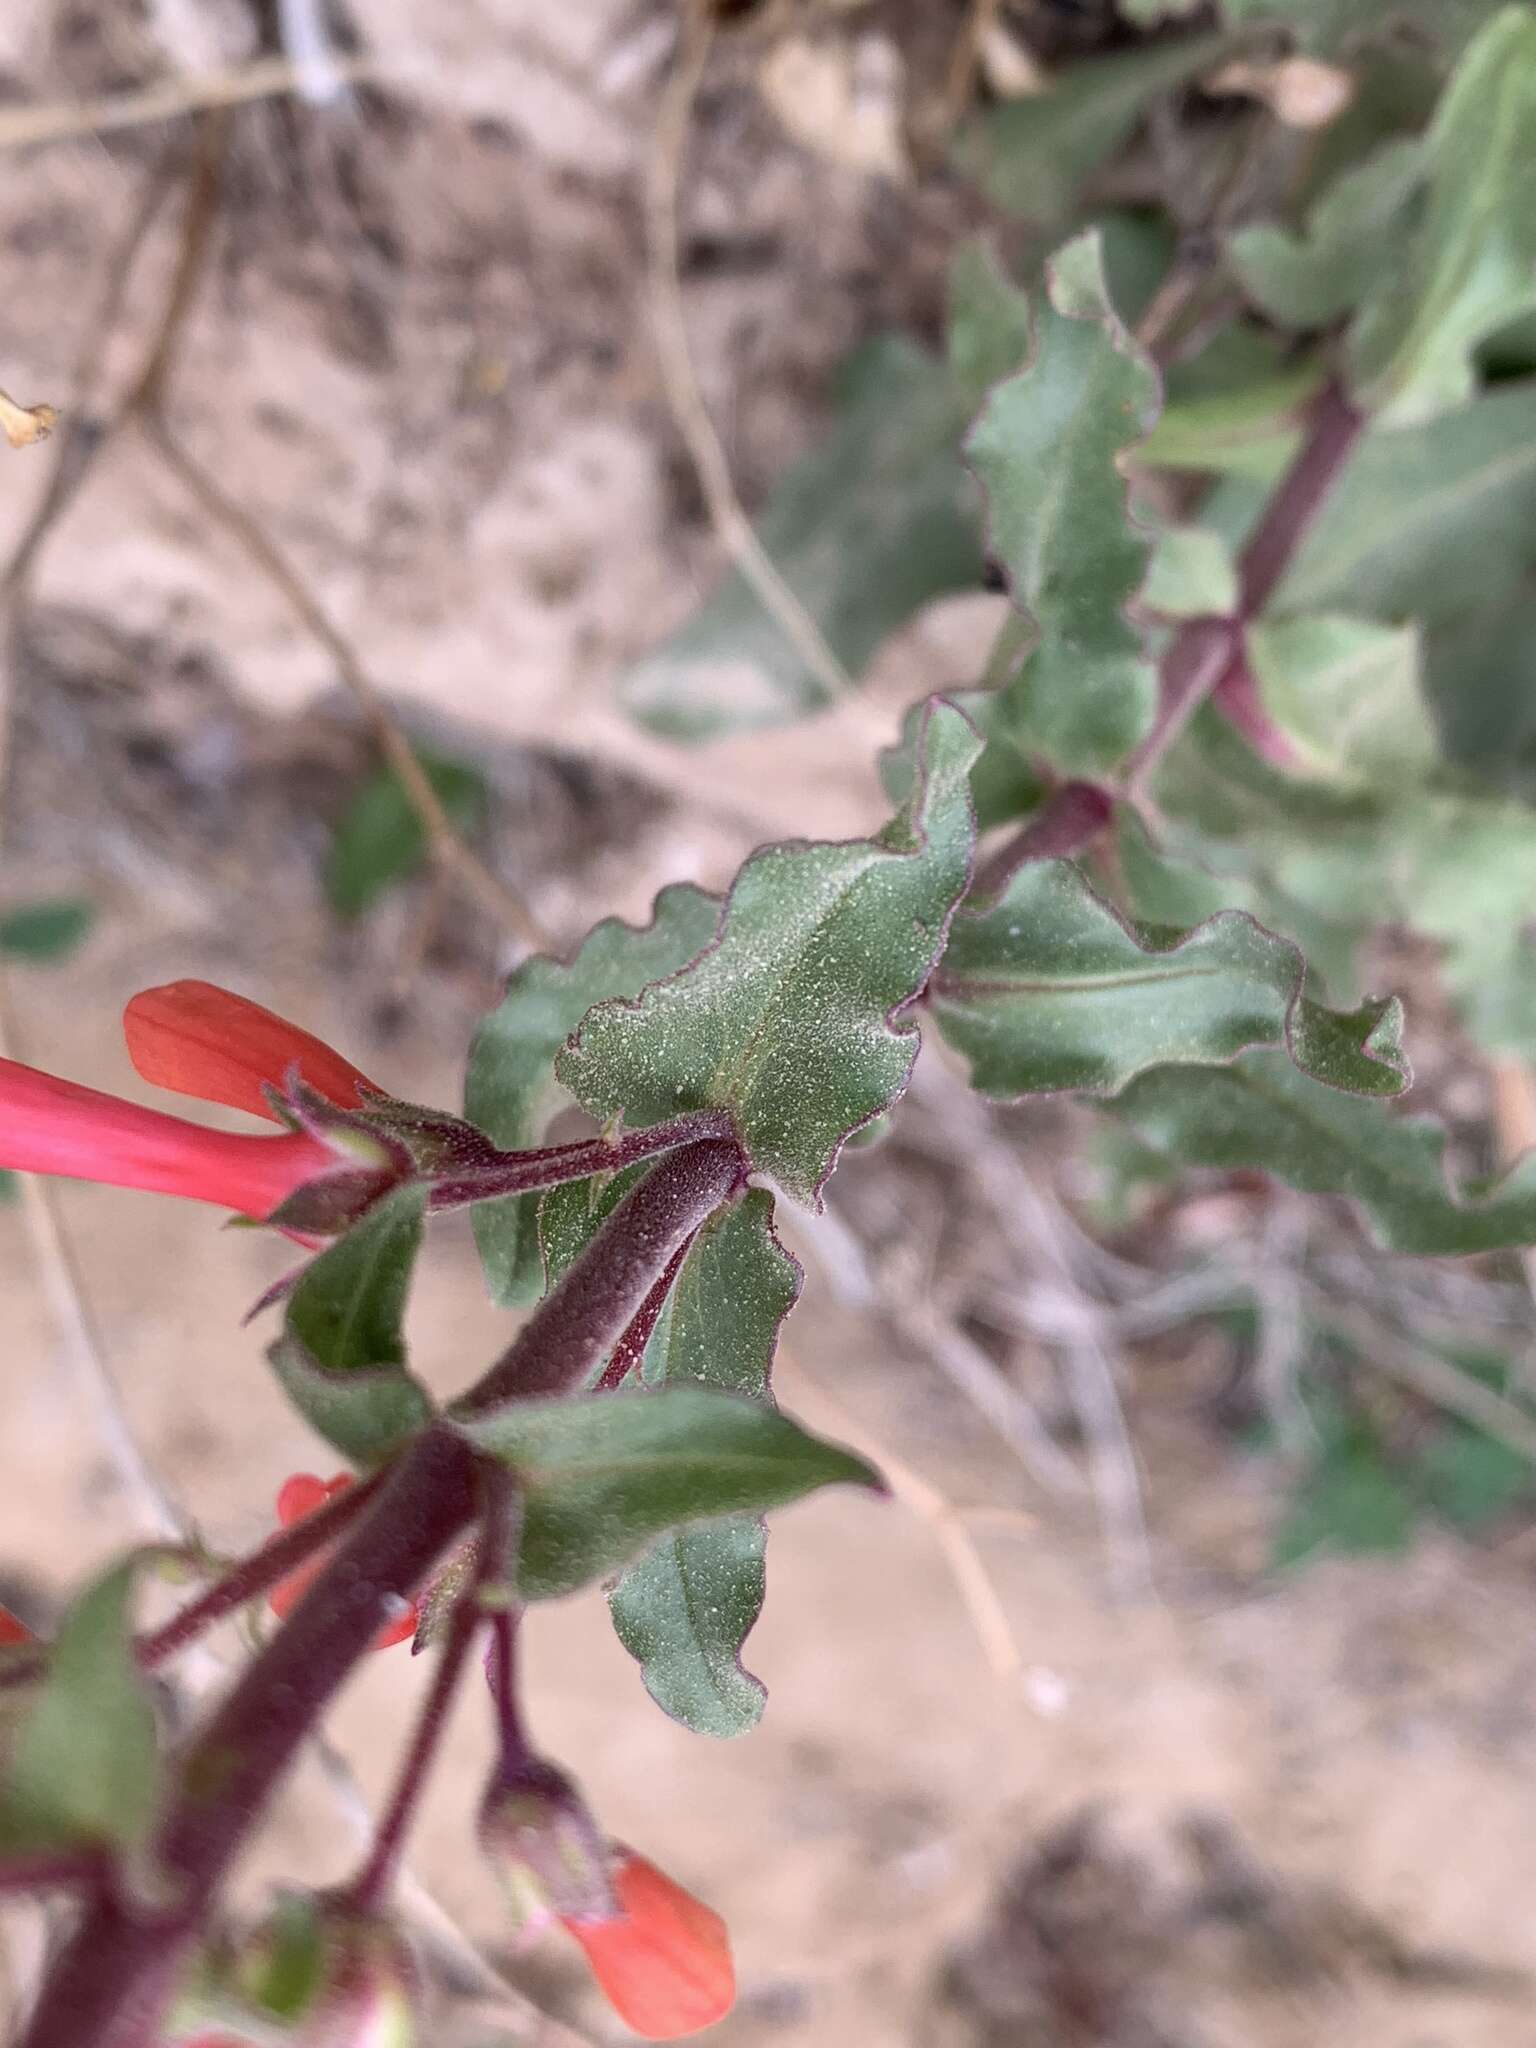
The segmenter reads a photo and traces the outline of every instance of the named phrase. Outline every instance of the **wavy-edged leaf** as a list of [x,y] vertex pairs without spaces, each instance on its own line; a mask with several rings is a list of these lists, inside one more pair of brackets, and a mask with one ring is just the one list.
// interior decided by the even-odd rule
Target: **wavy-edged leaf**
[[153,1708],[133,1649],[131,1599],[137,1560],[130,1559],[111,1568],[86,1589],[65,1615],[49,1655],[46,1674],[31,1695],[0,1762],[0,1848],[17,1853],[100,1846],[130,1849],[145,1841],[157,1812],[160,1770]]
[[1002,270],[994,250],[985,240],[974,238],[961,244],[951,261],[948,282],[947,358],[958,409],[966,419],[979,408],[993,384],[1017,371],[1028,357],[1031,335],[1029,298]]
[[1424,149],[1417,137],[1391,139],[1365,161],[1343,172],[1313,205],[1302,236],[1265,223],[1241,229],[1228,238],[1228,259],[1248,297],[1278,325],[1292,329],[1323,327],[1355,310],[1400,253],[1400,234],[1411,201],[1424,173]]
[[987,494],[991,553],[1007,573],[1015,602],[1034,619],[1038,641],[999,702],[999,715],[1065,773],[1089,774],[1114,768],[1144,735],[1156,707],[1156,671],[1123,609],[1145,578],[1153,536],[1132,523],[1120,459],[1152,426],[1160,396],[1156,371],[1123,326],[1110,301],[1096,233],[1067,244],[1048,265],[1048,297],[1038,310],[1034,354],[1028,368],[996,387],[966,441],[967,454]]
[[1214,35],[1159,43],[1070,66],[1042,95],[1025,97],[988,111],[963,130],[956,151],[961,166],[978,180],[993,203],[1018,216],[1049,226],[1065,221],[1077,207],[1085,181],[1109,159],[1157,97],[1180,86],[1219,60],[1231,45],[1230,37]]
[[1248,633],[1248,654],[1263,709],[1293,751],[1296,771],[1346,784],[1383,784],[1400,795],[1422,781],[1439,760],[1439,746],[1422,690],[1419,634],[1415,626],[1392,627],[1338,613],[1265,620]]
[[910,800],[875,839],[830,844],[788,844],[759,851],[740,870],[726,904],[716,942],[690,966],[630,1001],[606,1002],[590,1012],[557,1061],[557,1076],[594,1117],[642,1127],[699,1107],[728,1108],[753,1164],[797,1200],[814,1204],[847,1135],[885,1110],[903,1090],[917,1046],[916,1028],[893,1021],[925,985],[969,877],[973,828],[967,776],[981,745],[975,729],[953,705],[934,699],[916,740],[917,775]]
[[789,1503],[826,1484],[849,1483],[879,1489],[880,1478],[863,1459],[807,1432],[768,1405],[703,1386],[680,1386],[520,1402],[460,1425],[479,1447],[504,1462],[517,1477],[523,1513],[516,1591],[527,1600],[562,1597],[628,1563],[662,1533],[681,1524],[766,1510]]
[[403,1319],[412,1271],[421,1244],[428,1189],[424,1182],[401,1185],[372,1205],[360,1221],[308,1265],[286,1300],[284,1330],[267,1354],[281,1384],[312,1426],[354,1463],[365,1466],[383,1459],[435,1412],[429,1396],[407,1369]]
[[[500,1146],[516,1150],[536,1144],[559,1103],[571,1099],[555,1080],[555,1055],[593,1004],[612,997],[635,998],[648,983],[676,972],[707,945],[718,928],[720,901],[687,883],[665,888],[656,899],[650,924],[639,928],[611,918],[595,926],[569,963],[541,956],[523,962],[511,976],[501,1003],[484,1018],[473,1041],[466,1078],[466,1117]],[[539,1196],[535,1193],[476,1205],[471,1217],[492,1300],[503,1306],[525,1306],[537,1299],[544,1283],[538,1232]]]
[[1162,1068],[1139,1077],[1109,1105],[1154,1146],[1190,1165],[1261,1170],[1306,1193],[1343,1195],[1360,1206],[1379,1244],[1391,1251],[1429,1256],[1465,1255],[1536,1243],[1536,1155],[1529,1155],[1494,1188],[1452,1189],[1444,1170],[1445,1130],[1431,1119],[1386,1115],[1380,1105],[1321,1085],[1300,1072],[1279,1052],[1248,1052],[1232,1066],[1201,1070]]
[[1408,1079],[1400,1048],[1401,1010],[1395,999],[1369,1002],[1350,1015],[1328,1010],[1304,995],[1306,965],[1298,949],[1238,911],[1223,912],[1191,930],[1130,924],[1096,895],[1079,869],[1068,861],[1038,861],[1020,868],[997,903],[957,917],[944,960],[930,987],[929,1001],[942,1034],[971,1061],[971,1084],[985,1094],[1007,1098],[1064,1090],[1113,1094],[1150,1067],[1220,1064],[1255,1046],[1281,1044],[1304,1070],[1329,1086],[1374,1095],[1400,1094]]
[[[978,587],[983,569],[981,546],[956,445],[963,420],[948,369],[901,336],[885,336],[865,345],[845,368],[840,413],[814,449],[784,474],[756,525],[762,546],[847,673],[856,679],[885,638],[922,606],[946,593]],[[622,686],[624,701],[641,725],[686,743],[782,723],[824,708],[833,696],[827,680],[799,651],[738,570],[732,570],[679,631],[627,673]]]
[[1351,378],[1364,405],[1398,423],[1413,424],[1469,401],[1475,388],[1474,350],[1485,338],[1536,307],[1536,210],[1530,199],[1536,184],[1536,12],[1520,4],[1502,9],[1471,42],[1443,96],[1424,144],[1429,183],[1423,221],[1358,317],[1350,338]]
[[[764,1596],[766,1531],[759,1517],[745,1516],[674,1529],[623,1576],[610,1594],[610,1610],[619,1639],[642,1666],[646,1688],[663,1710],[697,1732],[725,1738],[748,1731],[761,1716],[766,1691],[741,1664],[741,1646],[759,1616]],[[688,1254],[646,1351],[642,1371],[648,1386],[703,1384],[765,1401],[778,1331],[800,1292],[801,1270],[773,1232],[771,1196],[757,1189],[707,1222]]]

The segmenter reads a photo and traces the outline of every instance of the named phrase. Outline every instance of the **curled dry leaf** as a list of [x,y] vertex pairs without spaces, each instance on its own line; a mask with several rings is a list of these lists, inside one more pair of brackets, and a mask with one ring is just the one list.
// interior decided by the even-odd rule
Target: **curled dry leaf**
[[1316,59],[1296,54],[1267,64],[1236,60],[1224,65],[1207,83],[1214,93],[1245,96],[1263,102],[1285,126],[1303,130],[1326,127],[1348,107],[1355,95],[1355,81],[1348,71]]
[[0,430],[14,449],[35,444],[47,438],[57,423],[59,415],[55,407],[44,402],[29,407],[21,405],[0,389]]
[[864,36],[852,42],[815,41],[794,35],[780,41],[764,60],[758,79],[763,98],[789,135],[799,144],[833,163],[902,184],[912,173],[902,130],[903,77],[900,55],[886,37]]

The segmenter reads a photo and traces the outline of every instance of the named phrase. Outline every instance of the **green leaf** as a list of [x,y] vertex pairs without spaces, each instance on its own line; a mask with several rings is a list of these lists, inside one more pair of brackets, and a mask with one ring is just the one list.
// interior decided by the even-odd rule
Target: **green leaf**
[[1345,1195],[1361,1207],[1377,1241],[1387,1250],[1430,1256],[1464,1255],[1536,1243],[1536,1158],[1528,1158],[1494,1188],[1452,1189],[1445,1176],[1445,1129],[1428,1119],[1386,1115],[1380,1105],[1321,1085],[1292,1067],[1282,1053],[1251,1052],[1229,1067],[1200,1070],[1161,1068],[1138,1077],[1110,1106],[1149,1142],[1190,1165],[1264,1171],[1305,1193]]
[[1145,733],[1155,709],[1156,673],[1123,609],[1145,577],[1152,538],[1131,523],[1120,459],[1152,425],[1158,401],[1158,378],[1148,358],[1130,338],[1110,304],[1096,234],[1068,243],[1049,266],[1049,297],[1039,311],[1034,358],[1027,369],[996,388],[967,440],[967,453],[987,494],[992,551],[1009,576],[1015,602],[1033,614],[1039,641],[1005,694],[1007,721],[1064,772],[1090,774],[1115,767]]
[[665,1531],[682,1523],[771,1509],[828,1484],[846,1482],[879,1489],[879,1476],[861,1459],[804,1431],[769,1406],[703,1387],[673,1387],[521,1402],[461,1425],[477,1446],[502,1460],[516,1474],[524,1508],[517,1592],[525,1601],[562,1597],[628,1563]]
[[943,963],[930,988],[930,1003],[941,1032],[971,1063],[971,1084],[987,1095],[1009,1097],[1064,1090],[1114,1093],[1151,1067],[1220,1064],[1257,1045],[1284,1045],[1298,1065],[1330,1087],[1377,1095],[1399,1094],[1407,1082],[1400,1046],[1401,1011],[1395,1000],[1369,1002],[1351,1016],[1327,1010],[1304,996],[1305,963],[1298,949],[1237,911],[1227,911],[1190,931],[1129,924],[1095,894],[1078,868],[1068,861],[1036,861],[1019,869],[996,904],[957,916]]
[[1500,327],[1536,307],[1536,209],[1530,202],[1536,182],[1536,13],[1524,5],[1504,8],[1471,43],[1443,97],[1424,144],[1430,177],[1423,225],[1405,248],[1399,240],[1383,286],[1364,305],[1351,336],[1352,375],[1363,403],[1399,424],[1416,424],[1469,401],[1475,389],[1474,349]]
[[1019,99],[984,113],[961,134],[956,153],[961,166],[977,179],[993,204],[1046,227],[1062,223],[1076,210],[1085,182],[1115,153],[1156,97],[1177,88],[1220,60],[1230,46],[1230,38],[1217,35],[1161,43],[1070,66],[1044,94]]
[[968,881],[973,833],[967,776],[981,744],[975,729],[953,706],[934,699],[915,743],[919,767],[910,799],[874,840],[771,847],[751,857],[736,877],[715,944],[682,972],[652,985],[634,1002],[606,1002],[591,1011],[556,1063],[558,1078],[601,1123],[621,1114],[630,1127],[644,1127],[699,1107],[729,1108],[753,1164],[797,1200],[814,1204],[847,1135],[888,1108],[903,1090],[917,1046],[916,1029],[892,1020],[921,990],[943,945],[950,916]]
[[[400,780],[386,767],[363,785],[338,824],[325,872],[326,893],[334,910],[345,919],[360,917],[391,888],[421,869],[429,852],[424,827]],[[462,832],[473,832],[482,820],[489,799],[485,779],[471,766],[417,749],[417,758],[451,822]]]
[[1536,519],[1536,387],[1510,386],[1417,428],[1371,431],[1349,463],[1273,601],[1278,614],[1338,611],[1395,622],[1416,617],[1424,626],[1460,618],[1504,597],[1524,577],[1529,557],[1529,534]]
[[[660,892],[648,927],[633,927],[613,918],[596,925],[570,963],[539,956],[522,963],[511,976],[501,1003],[481,1022],[471,1049],[466,1080],[466,1117],[501,1147],[518,1150],[537,1144],[554,1110],[570,1098],[554,1079],[555,1056],[591,1006],[607,998],[635,998],[648,983],[678,971],[714,937],[720,914],[719,900],[690,885],[676,885]],[[538,1230],[539,1196],[512,1196],[474,1207],[473,1225],[492,1298],[501,1306],[524,1306],[537,1299],[544,1286]]]
[[1328,55],[1368,38],[1385,39],[1408,25],[1433,38],[1445,52],[1453,54],[1503,0],[1223,0],[1224,16],[1234,26],[1259,25],[1289,28],[1309,48]]
[[[748,1731],[762,1715],[765,1689],[740,1663],[741,1646],[759,1616],[764,1596],[766,1529],[751,1515],[674,1529],[624,1575],[610,1594],[610,1611],[620,1640],[641,1665],[646,1688],[663,1710],[696,1732],[727,1738]],[[779,1329],[799,1293],[801,1272],[773,1232],[771,1196],[757,1189],[707,1223],[688,1255],[645,1354],[643,1370],[647,1385],[706,1385],[765,1401]]]
[[65,958],[86,938],[95,920],[95,908],[87,901],[73,896],[37,899],[0,914],[0,954],[40,964],[51,963]]
[[1419,634],[1413,625],[1397,628],[1335,614],[1264,621],[1248,634],[1248,654],[1264,709],[1296,751],[1298,772],[1349,784],[1382,784],[1397,793],[1423,779],[1439,761],[1439,747],[1421,687]]
[[1417,1519],[1416,1498],[1387,1461],[1381,1444],[1363,1422],[1357,1422],[1327,1446],[1299,1485],[1273,1546],[1273,1562],[1281,1568],[1302,1564],[1322,1553],[1349,1555],[1400,1554],[1411,1544]]
[[1228,259],[1247,296],[1278,325],[1295,329],[1324,327],[1355,310],[1399,256],[1409,205],[1424,175],[1424,149],[1418,138],[1398,138],[1386,143],[1364,162],[1345,171],[1312,206],[1304,237],[1267,224],[1241,229],[1228,239]]
[[1228,615],[1237,609],[1238,598],[1237,574],[1231,552],[1219,535],[1199,526],[1169,526],[1157,533],[1147,577],[1140,593],[1140,605],[1148,612],[1175,619]]
[[1150,432],[1132,454],[1135,467],[1218,472],[1269,485],[1281,474],[1300,440],[1294,416],[1322,382],[1318,368],[1306,367],[1277,376],[1268,376],[1235,389],[1170,400]]
[[100,1845],[131,1849],[145,1841],[157,1813],[160,1773],[154,1714],[134,1653],[130,1602],[137,1561],[131,1559],[107,1571],[84,1592],[65,1616],[50,1654],[48,1668],[16,1730],[0,1780],[0,1848],[17,1853]]
[[[884,336],[866,345],[844,372],[844,406],[816,447],[783,476],[755,527],[767,554],[849,676],[857,678],[885,638],[932,599],[980,584],[984,562],[956,445],[963,418],[948,369],[901,336]],[[739,572],[733,570],[677,633],[626,674],[622,698],[641,725],[687,743],[779,724],[825,707],[833,698],[826,679],[806,661]]]
[[980,407],[993,384],[1019,370],[1029,354],[1031,331],[1028,295],[1007,278],[990,243],[975,237],[959,246],[950,264],[947,351],[950,374],[961,412],[968,417]]
[[319,1433],[360,1467],[381,1461],[433,1416],[432,1402],[407,1369],[403,1319],[413,1266],[420,1248],[428,1190],[425,1183],[409,1183],[386,1194],[347,1233],[310,1263],[288,1297],[283,1333],[267,1356],[291,1399]]
[[1415,1462],[1414,1477],[1430,1505],[1448,1521],[1462,1530],[1475,1531],[1498,1519],[1530,1495],[1533,1475],[1529,1459],[1511,1445],[1468,1427],[1447,1427],[1426,1446]]

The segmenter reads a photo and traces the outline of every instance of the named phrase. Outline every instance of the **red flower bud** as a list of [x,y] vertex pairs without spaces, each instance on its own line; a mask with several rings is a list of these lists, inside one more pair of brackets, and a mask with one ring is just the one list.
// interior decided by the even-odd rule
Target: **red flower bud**
[[609,1847],[573,1782],[555,1766],[530,1756],[514,1769],[496,1773],[482,1803],[478,1826],[479,1839],[519,1918],[532,1919],[544,1913],[588,1923],[612,1919],[620,1908],[611,1880]]
[[314,1036],[250,1000],[203,981],[182,980],[140,992],[126,1006],[123,1022],[129,1055],[139,1074],[153,1085],[276,1120],[266,1089],[285,1092],[294,1073],[320,1096],[341,1107],[356,1108],[364,1102],[369,1091],[380,1093],[354,1065]]
[[[327,1482],[308,1472],[291,1475],[279,1491],[276,1506],[279,1525],[285,1528],[299,1522],[352,1485],[352,1474],[340,1473]],[[325,1549],[271,1589],[267,1598],[274,1613],[283,1619],[295,1607],[324,1568],[330,1553]],[[418,1617],[416,1603],[411,1603],[399,1617],[383,1626],[372,1647],[383,1650],[415,1635]]]
[[[52,1076],[14,1061],[0,1060],[0,1166],[204,1200],[263,1221],[309,1184],[351,1177],[341,1223],[390,1179],[386,1149],[379,1144],[362,1167],[345,1145],[316,1128],[293,1129],[271,1136],[213,1130]],[[208,985],[188,982],[146,992],[132,1001],[124,1018],[130,1052],[141,1073],[174,1089],[275,1118],[262,1083],[282,1087],[295,1068],[323,1100],[354,1110],[371,1084],[341,1056],[264,1009]]]
[[620,1910],[614,1917],[591,1921],[563,1915],[563,1923],[582,1945],[597,1982],[623,2021],[647,2039],[667,2040],[684,2037],[715,2024],[730,2012],[735,2000],[735,1979],[728,1932],[721,1918],[644,1858],[622,1848],[612,1878]]

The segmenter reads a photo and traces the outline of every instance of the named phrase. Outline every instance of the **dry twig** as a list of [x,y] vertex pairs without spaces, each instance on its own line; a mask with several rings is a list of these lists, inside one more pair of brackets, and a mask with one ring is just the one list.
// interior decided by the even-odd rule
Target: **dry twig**
[[988,1201],[1007,1241],[1030,1249],[1071,1314],[1060,1338],[1067,1388],[1084,1435],[1113,1581],[1123,1597],[1144,1596],[1152,1587],[1152,1574],[1138,1468],[1119,1395],[1120,1361],[1112,1319],[1081,1279],[1079,1252],[1058,1206],[1047,1199],[993,1127],[986,1106],[959,1080],[930,1057],[922,1059],[913,1078],[912,1097],[935,1112],[949,1158],[962,1157],[976,1185]]
[[662,100],[645,186],[649,279],[656,346],[667,400],[696,470],[709,516],[733,563],[804,662],[835,701],[848,697],[853,681],[763,547],[737,498],[725,452],[702,396],[690,353],[679,273],[678,191],[694,103],[709,57],[714,32],[710,10],[696,0],[687,0],[680,45]]
[[[972,1511],[962,1509],[850,1415],[781,1343],[775,1370],[782,1382],[785,1368],[814,1390],[815,1401],[831,1416],[840,1435],[869,1458],[888,1481],[895,1498],[929,1528],[943,1556],[980,1647],[994,1676],[1006,1683],[1018,1683],[1023,1671],[1023,1656],[1001,1598],[965,1524]],[[976,1509],[975,1516],[1019,1528],[1033,1527],[1032,1519],[1016,1509]]]

